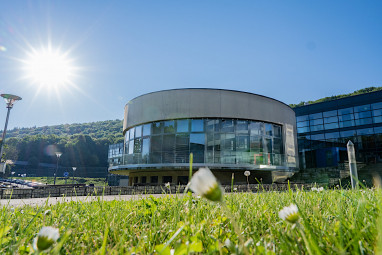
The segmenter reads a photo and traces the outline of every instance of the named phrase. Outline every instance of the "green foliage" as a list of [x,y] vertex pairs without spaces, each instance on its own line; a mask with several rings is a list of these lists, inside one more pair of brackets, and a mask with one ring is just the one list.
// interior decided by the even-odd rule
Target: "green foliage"
[[313,101],[309,101],[305,102],[303,101],[297,104],[291,104],[289,105],[293,108],[303,106],[307,103],[307,104],[311,104],[329,101],[336,100],[342,98],[358,95],[368,93],[377,91],[382,90],[382,87],[366,87],[368,88],[361,89],[353,92],[353,93],[337,95],[323,98]]
[[[103,201],[102,196],[86,202],[74,200],[49,206],[51,199],[44,205],[39,207],[25,206],[13,209],[6,205],[2,207],[0,219],[0,254],[31,254],[33,239],[43,225],[59,228],[61,237],[55,247],[57,253],[66,254],[185,254],[193,253],[208,254],[242,254],[243,250],[229,217],[219,203],[212,203],[196,197],[166,195],[160,198],[150,196],[142,199]],[[353,191],[339,189],[330,191],[316,192],[280,192],[232,194],[226,199],[227,205],[232,212],[242,232],[248,254],[373,254],[376,250],[376,241],[380,230],[376,223],[380,215],[381,200],[378,189],[369,189]],[[297,224],[291,224],[280,219],[277,213],[284,207],[294,202],[298,207],[301,216]],[[49,214],[43,213],[48,210]]]
[[69,124],[46,127],[14,129],[7,132],[7,139],[5,151],[6,158],[13,160],[26,161],[30,167],[37,168],[39,163],[56,163],[55,151],[61,151],[63,154],[60,160],[60,166],[74,166],[103,167],[107,166],[108,145],[116,143],[123,142],[122,125],[122,120],[117,120],[113,121],[104,121],[89,123],[67,125]]

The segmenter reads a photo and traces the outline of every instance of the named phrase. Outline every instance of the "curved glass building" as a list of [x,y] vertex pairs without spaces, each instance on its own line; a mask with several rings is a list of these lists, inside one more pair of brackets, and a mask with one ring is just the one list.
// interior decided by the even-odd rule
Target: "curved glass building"
[[129,184],[158,184],[163,183],[186,184],[188,180],[188,173],[190,153],[193,153],[193,165],[196,169],[202,166],[208,166],[223,184],[230,182],[233,172],[237,182],[245,182],[244,171],[251,170],[251,182],[255,183],[256,179],[269,183],[280,177],[288,177],[297,170],[297,163],[295,113],[289,106],[279,101],[266,97],[249,93],[236,91],[212,89],[177,89],[150,93],[133,99],[125,106],[124,129],[124,143],[122,161],[116,165],[110,167],[109,172],[115,174],[128,175],[130,179]]

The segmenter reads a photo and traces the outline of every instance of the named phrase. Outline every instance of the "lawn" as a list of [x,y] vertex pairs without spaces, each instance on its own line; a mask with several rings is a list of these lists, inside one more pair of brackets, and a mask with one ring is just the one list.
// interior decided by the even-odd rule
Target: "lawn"
[[[382,233],[380,221],[380,213],[381,195],[379,190],[367,189],[355,191],[337,189],[339,190],[310,191],[246,193],[225,194],[224,203],[215,203],[199,197],[181,196],[167,196],[160,198],[151,197],[129,201],[119,201],[104,202],[100,196],[96,202],[74,202],[38,207],[25,206],[20,208],[3,207],[1,211],[0,254],[31,253],[33,240],[42,226],[52,226],[59,229],[60,237],[49,252],[59,254],[170,254],[171,250],[176,254],[185,254],[195,252],[206,254],[254,254],[371,254],[382,249],[376,247],[378,233]],[[279,216],[279,211],[292,203],[297,204],[299,211],[299,219],[295,224],[282,220]]]

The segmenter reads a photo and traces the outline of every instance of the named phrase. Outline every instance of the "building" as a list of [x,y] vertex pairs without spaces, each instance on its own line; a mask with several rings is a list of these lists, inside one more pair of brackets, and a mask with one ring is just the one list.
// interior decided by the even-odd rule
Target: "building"
[[195,169],[205,166],[209,167],[223,184],[230,184],[232,173],[235,173],[235,182],[246,182],[244,171],[251,170],[251,183],[256,183],[256,179],[269,183],[280,177],[288,177],[298,169],[297,143],[295,114],[292,108],[277,100],[263,96],[239,91],[212,89],[175,89],[149,93],[133,99],[125,106],[123,132],[125,137],[124,152],[120,164],[115,157],[109,168],[109,173],[129,176],[129,185],[159,184],[163,183],[184,184],[188,183],[189,155],[193,153],[193,165]]
[[300,165],[300,169],[332,167],[336,167],[347,162],[347,143],[350,139],[355,145],[357,162],[365,165],[376,164],[382,162],[382,91],[373,92],[320,103],[311,104],[295,108],[297,122],[298,146]]

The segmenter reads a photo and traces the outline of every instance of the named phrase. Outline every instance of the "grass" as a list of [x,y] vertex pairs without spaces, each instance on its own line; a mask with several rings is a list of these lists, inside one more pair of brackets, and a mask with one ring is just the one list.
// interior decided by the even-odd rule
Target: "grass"
[[[96,186],[104,186],[108,184],[106,183],[105,182],[105,178],[89,178],[79,177],[75,177],[75,181],[76,183],[85,184],[93,184]],[[54,182],[54,177],[16,177],[12,179],[18,179],[34,181],[46,184],[53,184]],[[67,178],[61,177],[57,177],[56,180],[56,184],[61,185],[61,184],[65,184],[65,179]],[[66,180],[68,185],[73,183],[73,179],[72,178],[69,178]]]
[[[176,254],[198,253],[205,254],[217,254],[242,253],[244,250],[233,227],[231,219],[219,204],[210,202],[202,198],[183,196],[167,196],[160,198],[149,197],[142,199],[127,201],[118,200],[107,202],[100,197],[95,202],[72,202],[36,207],[26,206],[12,209],[6,206],[1,208],[0,229],[0,254],[30,253],[33,239],[43,226],[53,226],[59,228],[61,235],[58,246],[51,253],[70,254],[157,254],[170,254],[170,249],[174,249]],[[248,253],[267,254],[371,254],[375,252],[378,233],[376,221],[381,222],[379,217],[381,200],[380,191],[374,189],[356,190],[328,190],[321,192],[300,191],[290,192],[245,193],[226,195],[225,199],[227,206],[234,216],[241,231]],[[277,213],[284,207],[294,203],[299,207],[300,218],[297,224],[291,224],[280,219]]]

